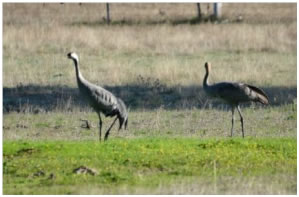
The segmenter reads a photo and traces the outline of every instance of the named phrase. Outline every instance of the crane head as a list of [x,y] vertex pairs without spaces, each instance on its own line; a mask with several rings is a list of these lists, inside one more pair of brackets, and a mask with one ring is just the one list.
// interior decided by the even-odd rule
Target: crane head
[[77,53],[71,52],[67,54],[67,57],[70,59],[76,60],[78,63],[79,59],[77,54],[75,54]]
[[211,67],[211,63],[210,62],[206,62],[205,65],[205,69],[208,71],[210,71]]

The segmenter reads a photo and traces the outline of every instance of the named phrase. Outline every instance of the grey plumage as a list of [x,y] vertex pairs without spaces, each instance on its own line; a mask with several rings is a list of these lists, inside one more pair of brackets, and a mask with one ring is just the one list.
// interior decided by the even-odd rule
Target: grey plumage
[[266,105],[270,102],[267,96],[264,91],[254,86],[242,83],[230,82],[223,82],[217,83],[210,85],[208,80],[210,71],[211,69],[211,64],[207,62],[205,64],[206,73],[203,82],[203,86],[204,90],[210,97],[219,98],[227,102],[232,108],[232,121],[231,136],[233,135],[234,119],[234,111],[236,107],[238,111],[241,119],[240,118],[242,129],[242,135],[244,139],[244,132],[243,119],[240,108],[239,104],[243,102],[250,102],[248,101],[258,102]]
[[123,101],[115,96],[107,90],[99,86],[94,85],[85,79],[80,72],[79,65],[79,59],[76,53],[71,52],[66,56],[73,60],[75,66],[77,82],[80,93],[83,95],[90,105],[97,113],[99,117],[99,140],[101,140],[101,133],[102,125],[101,112],[107,117],[112,117],[117,116],[113,122],[106,132],[104,140],[108,140],[109,133],[114,124],[117,119],[119,120],[119,129],[123,128],[127,129],[128,117],[128,113],[125,105]]

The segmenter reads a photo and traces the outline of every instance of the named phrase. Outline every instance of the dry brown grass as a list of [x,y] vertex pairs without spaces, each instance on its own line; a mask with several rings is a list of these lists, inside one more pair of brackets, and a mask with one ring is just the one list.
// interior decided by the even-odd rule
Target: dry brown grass
[[[173,21],[187,21],[196,15],[196,7],[194,3],[178,4],[111,4],[112,19],[116,24],[108,26],[103,23],[102,19],[105,15],[105,4],[60,4],[56,3],[48,4],[19,4],[5,3],[3,7],[3,86],[12,88],[21,85],[35,84],[46,86],[66,85],[72,87],[76,87],[74,72],[71,61],[66,58],[66,54],[70,51],[76,51],[80,56],[82,73],[89,80],[100,85],[119,86],[136,83],[139,76],[146,78],[159,79],[164,85],[177,87],[194,85],[201,86],[204,73],[203,65],[206,60],[212,62],[213,68],[212,81],[220,81],[224,80],[245,82],[264,87],[296,87],[296,8],[295,4],[223,4],[223,16],[229,21],[221,24],[214,24],[210,22],[197,25],[182,24],[178,25],[172,25]],[[237,16],[241,14],[245,20],[241,23],[229,22],[235,20]],[[208,14],[211,10],[207,11],[207,4],[202,4],[203,13]]]
[[[22,4],[5,3],[3,8],[4,12],[4,24],[10,24],[27,25],[34,20],[36,24],[41,24],[47,26],[55,24],[63,24],[71,22],[100,22],[106,15],[106,7],[105,3],[85,3],[80,6],[76,3],[69,3],[61,5],[57,3],[43,4],[39,3],[33,4],[32,3]],[[112,21],[131,21],[135,22],[146,23],[149,21],[158,21],[189,18],[197,16],[197,9],[195,3],[111,3],[110,6]],[[224,17],[232,20],[241,15],[245,21],[250,22],[292,22],[296,21],[296,3],[224,3],[222,11]],[[212,4],[206,3],[201,3],[202,11],[204,15],[212,14],[213,9]]]
[[[143,110],[131,110],[129,118],[129,129],[118,131],[116,126],[111,133],[111,138],[129,138],[159,136],[178,137],[183,136],[203,138],[225,138],[230,134],[231,124],[231,113],[225,106],[218,110],[210,109],[170,110],[162,108],[150,111],[145,109]],[[95,113],[88,111],[84,111],[74,108],[71,112],[65,112],[55,111],[52,113],[41,113],[37,114],[29,113],[10,113],[5,115],[3,119],[3,138],[7,140],[73,140],[98,140],[98,118]],[[267,138],[268,137],[296,137],[296,122],[297,118],[295,104],[278,108],[262,108],[256,107],[242,108],[242,112],[244,116],[245,132],[246,136]],[[241,126],[238,115],[236,117],[234,137],[241,136]],[[92,126],[91,130],[85,129],[80,126],[84,123],[79,119],[88,119]],[[107,129],[114,119],[102,117],[104,123],[102,127]]]
[[[281,186],[280,181],[284,181],[288,182],[290,179],[295,180],[296,176],[276,175],[272,177],[261,176],[251,177],[218,177],[217,184],[212,180],[197,178],[188,178],[178,179],[169,183],[161,183],[155,188],[131,187],[125,186],[119,187],[112,191],[106,188],[99,188],[95,186],[88,186],[79,191],[80,194],[97,194],[95,195],[104,194],[112,194],[116,195],[123,194],[144,195],[148,194],[155,195],[266,195],[287,195],[292,194],[291,192]],[[75,191],[76,191],[76,188],[71,188]],[[296,187],[295,185],[292,187]],[[59,187],[56,189],[60,189]]]

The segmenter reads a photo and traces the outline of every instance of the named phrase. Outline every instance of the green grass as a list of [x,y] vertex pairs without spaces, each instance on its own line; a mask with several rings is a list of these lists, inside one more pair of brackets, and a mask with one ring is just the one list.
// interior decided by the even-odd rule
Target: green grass
[[[212,177],[219,179],[232,176],[236,178],[243,177],[269,177],[281,174],[291,177],[289,181],[272,180],[268,185],[282,184],[288,193],[295,193],[297,162],[296,140],[292,138],[270,139],[257,139],[253,138],[241,139],[210,139],[204,140],[197,138],[142,138],[129,140],[115,139],[102,143],[91,141],[74,142],[70,141],[5,141],[3,145],[3,152],[4,156],[3,163],[3,172],[4,194],[66,194],[89,193],[85,188],[92,185],[96,188],[115,188],[126,186],[130,188],[144,186],[155,189],[159,184],[169,182],[178,179],[196,177],[213,181]],[[74,174],[72,171],[82,165],[97,170],[98,174],[94,176],[87,174]],[[40,171],[44,172],[44,176],[33,176]],[[64,187],[64,190],[56,190],[58,186]],[[49,178],[51,173],[55,175],[54,179]],[[222,188],[223,192],[230,188]],[[117,193],[117,189],[109,192]],[[222,183],[218,183],[220,189]]]

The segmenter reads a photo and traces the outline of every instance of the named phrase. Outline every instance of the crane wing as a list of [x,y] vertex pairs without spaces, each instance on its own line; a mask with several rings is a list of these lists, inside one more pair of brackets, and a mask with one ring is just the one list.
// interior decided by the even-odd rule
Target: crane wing
[[117,101],[114,95],[108,91],[102,88],[97,88],[93,91],[93,95],[96,99],[98,103],[106,107],[110,106],[117,105]]
[[223,83],[218,83],[213,85],[213,91],[217,96],[218,97],[230,103],[237,103],[241,102],[254,101],[259,102],[263,104],[268,104],[268,98],[266,94],[260,89],[254,86],[253,86],[246,84],[241,83],[221,82]]
[[237,83],[223,82],[221,83],[215,84],[217,88],[217,93],[219,97],[231,103],[235,103],[240,101],[244,101],[248,100],[247,96],[244,93],[244,88],[243,84]]

